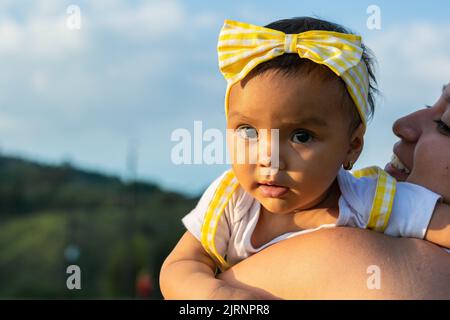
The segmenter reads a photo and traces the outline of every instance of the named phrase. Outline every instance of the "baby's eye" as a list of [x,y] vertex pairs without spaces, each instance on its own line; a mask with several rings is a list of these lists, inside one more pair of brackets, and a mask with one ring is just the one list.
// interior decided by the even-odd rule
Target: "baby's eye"
[[302,144],[310,142],[312,140],[313,136],[309,133],[305,131],[298,131],[294,133],[292,137],[292,141],[296,143],[300,143]]
[[237,132],[241,138],[246,139],[257,139],[258,135],[258,133],[256,129],[248,125],[243,125],[237,128]]
[[441,120],[434,120],[434,121],[437,125],[437,127],[438,131],[445,135],[450,136],[450,130],[449,126],[448,126]]

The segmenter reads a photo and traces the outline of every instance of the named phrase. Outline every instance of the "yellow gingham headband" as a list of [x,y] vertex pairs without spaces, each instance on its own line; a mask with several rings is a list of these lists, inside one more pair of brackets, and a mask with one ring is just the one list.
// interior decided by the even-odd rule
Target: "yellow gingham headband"
[[306,58],[316,63],[325,65],[346,82],[347,89],[355,104],[365,127],[369,116],[368,101],[369,77],[367,68],[362,59],[361,37],[354,35],[329,31],[313,30],[295,34],[286,34],[280,31],[236,21],[225,20],[219,36],[218,48],[219,67],[227,82],[227,87],[225,99],[225,113],[227,118],[229,93],[232,86],[241,80],[254,68],[261,63],[272,59],[285,53],[298,53],[301,58]]

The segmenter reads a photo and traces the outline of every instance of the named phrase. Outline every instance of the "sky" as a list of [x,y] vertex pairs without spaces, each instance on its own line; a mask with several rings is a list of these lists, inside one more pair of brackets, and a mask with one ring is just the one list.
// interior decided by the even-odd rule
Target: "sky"
[[[383,166],[390,159],[393,145],[397,140],[391,129],[395,119],[437,101],[443,84],[450,82],[450,2],[433,0],[414,3],[403,1],[290,1],[248,1],[243,0],[211,1],[202,0],[118,1],[109,0],[79,1],[49,0],[44,1],[2,0],[0,6],[0,152],[52,164],[69,162],[76,166],[126,178],[131,174],[126,164],[132,149],[137,161],[136,173],[139,179],[156,183],[164,189],[197,195],[229,165],[177,165],[172,161],[171,153],[176,143],[170,139],[174,131],[181,128],[194,132],[194,121],[202,121],[203,130],[211,128],[225,129],[223,102],[225,83],[218,69],[216,49],[218,33],[225,18],[261,25],[280,19],[298,16],[313,16],[339,23],[361,35],[365,43],[374,51],[378,62],[377,75],[382,95],[378,101],[374,119],[369,125],[363,153],[355,168],[373,165]],[[367,8],[375,4],[380,10],[380,29],[369,29]],[[73,11],[66,11],[71,4],[79,7],[80,29],[68,28],[68,21],[73,18]]]

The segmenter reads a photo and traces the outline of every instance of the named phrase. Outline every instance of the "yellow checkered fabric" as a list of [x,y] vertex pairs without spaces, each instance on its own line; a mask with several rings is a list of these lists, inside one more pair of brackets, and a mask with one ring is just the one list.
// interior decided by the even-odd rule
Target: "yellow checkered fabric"
[[204,248],[210,256],[214,259],[216,263],[222,271],[226,270],[229,266],[225,259],[217,251],[215,243],[215,236],[219,220],[222,215],[227,204],[233,193],[239,185],[239,183],[232,170],[229,170],[222,179],[216,190],[207,210],[201,231],[201,242]]
[[[208,207],[203,223],[201,231],[201,242],[203,247],[216,263],[222,272],[227,270],[230,266],[222,255],[218,253],[215,243],[215,239],[218,223],[233,193],[240,184],[231,169],[224,176],[220,182]],[[377,184],[369,220],[366,228],[380,232],[384,232],[387,226],[391,212],[396,188],[396,181],[385,172],[377,167],[364,168],[353,173],[357,178],[364,177],[370,177],[377,178]]]
[[296,53],[302,58],[309,59],[316,63],[325,65],[332,70],[335,74],[343,79],[346,84],[347,89],[355,104],[361,117],[363,124],[366,125],[369,113],[368,104],[369,74],[365,64],[362,60],[362,49],[360,36],[329,31],[314,30],[296,34],[288,34],[272,29],[226,19],[221,30],[217,47],[220,70],[227,81],[227,87],[225,99],[225,112],[227,116],[229,93],[232,85],[243,79],[251,70],[261,63],[287,53]]
[[354,171],[353,175],[358,178],[363,177],[370,177],[377,178],[377,184],[369,220],[366,228],[380,232],[384,232],[387,227],[391,212],[396,190],[396,180],[380,168],[376,166]]

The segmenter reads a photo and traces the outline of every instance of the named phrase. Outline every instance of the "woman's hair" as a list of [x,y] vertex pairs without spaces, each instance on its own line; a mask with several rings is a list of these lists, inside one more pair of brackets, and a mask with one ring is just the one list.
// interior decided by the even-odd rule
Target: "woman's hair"
[[[326,67],[315,63],[308,59],[304,58],[300,58],[298,54],[292,53],[284,54],[268,61],[262,63],[255,67],[247,76],[244,80],[244,84],[250,79],[269,70],[276,70],[288,75],[303,71],[307,73],[319,68],[326,69],[331,72],[324,72],[325,76],[330,79],[333,77],[339,79],[346,89],[345,82]],[[296,18],[279,20],[266,25],[265,27],[283,32],[287,34],[295,34],[313,30],[319,30],[330,31],[348,34],[354,34],[342,26],[331,22],[309,17],[298,17]],[[369,107],[368,118],[370,119],[373,115],[375,107],[375,97],[379,92],[377,88],[377,82],[374,71],[375,65],[375,59],[371,50],[362,43],[363,52],[362,59],[367,68],[369,76],[368,107]],[[362,121],[352,100],[352,107],[350,111],[352,115],[351,131],[357,128]]]

